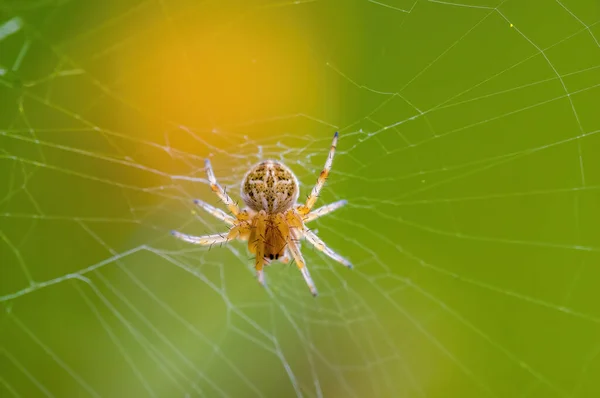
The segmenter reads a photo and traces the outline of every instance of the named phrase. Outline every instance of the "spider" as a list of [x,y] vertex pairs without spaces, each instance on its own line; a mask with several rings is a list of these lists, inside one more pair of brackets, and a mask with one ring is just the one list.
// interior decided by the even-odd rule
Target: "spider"
[[352,268],[351,263],[328,247],[314,232],[307,228],[305,224],[332,212],[346,204],[344,199],[311,211],[330,172],[339,134],[336,132],[324,167],[304,205],[297,202],[299,191],[298,179],[287,166],[277,160],[265,160],[255,165],[245,174],[241,187],[241,196],[247,207],[241,210],[216,180],[210,161],[206,158],[205,167],[211,188],[228,208],[232,215],[199,200],[193,201],[197,206],[231,226],[229,232],[202,236],[192,236],[176,231],[171,231],[172,235],[181,240],[198,245],[209,245],[225,243],[237,239],[248,242],[248,249],[255,257],[255,268],[258,281],[263,287],[265,283],[263,268],[274,260],[287,264],[292,256],[313,296],[317,296],[317,290],[311,277],[300,249],[300,239],[304,238],[317,249],[348,268]]

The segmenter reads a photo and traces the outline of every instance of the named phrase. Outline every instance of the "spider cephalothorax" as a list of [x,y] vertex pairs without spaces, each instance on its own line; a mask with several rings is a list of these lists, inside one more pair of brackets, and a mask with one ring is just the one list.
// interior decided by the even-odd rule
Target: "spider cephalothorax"
[[227,242],[234,239],[248,241],[249,251],[255,255],[255,267],[259,283],[264,284],[263,266],[275,260],[288,263],[291,254],[314,296],[318,294],[300,250],[299,239],[304,238],[318,249],[333,259],[351,269],[351,263],[333,251],[313,232],[307,228],[305,224],[333,211],[344,205],[347,201],[341,200],[311,211],[326,180],[330,171],[337,142],[338,135],[336,131],[325,166],[305,203],[301,204],[296,203],[299,195],[298,181],[290,169],[282,163],[274,160],[266,160],[255,165],[247,172],[241,185],[241,197],[248,207],[241,210],[218,183],[215,177],[209,159],[206,160],[206,169],[211,188],[229,209],[232,215],[199,200],[194,201],[197,205],[231,226],[228,233],[200,236],[192,236],[172,230],[173,235],[180,239],[194,244],[209,245]]

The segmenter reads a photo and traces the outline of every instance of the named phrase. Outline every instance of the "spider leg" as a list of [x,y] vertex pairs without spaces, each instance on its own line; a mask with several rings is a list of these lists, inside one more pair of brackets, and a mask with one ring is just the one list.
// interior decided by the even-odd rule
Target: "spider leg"
[[176,231],[171,231],[171,234],[175,237],[179,239],[193,244],[204,245],[204,246],[222,243],[229,241],[227,233],[207,235],[201,236],[195,236],[186,234]]
[[347,204],[347,200],[340,200],[333,203],[320,207],[317,209],[308,213],[302,220],[306,223],[314,220],[330,213],[334,211]]
[[354,266],[346,259],[336,253],[331,249],[313,232],[306,228],[305,228],[303,232],[304,237],[318,250],[324,252],[326,255],[350,269]]
[[222,210],[215,207],[207,203],[197,199],[193,201],[198,207],[206,211],[215,217],[221,220],[230,225],[234,225],[235,219],[226,213]]
[[303,257],[298,246],[297,239],[291,238],[288,243],[288,246],[293,257],[296,262],[297,266],[310,290],[312,295],[316,297],[318,293],[313,281],[307,268]]
[[217,181],[209,159],[205,159],[205,166],[207,174],[210,184],[211,188],[225,204],[233,215],[237,216],[240,211],[238,206],[220,185]]
[[[279,257],[279,261],[284,264],[289,264],[293,257],[292,256],[288,247],[287,246],[285,250],[283,256]],[[302,245],[300,240],[295,241],[297,246],[300,251],[302,249]]]
[[263,268],[265,263],[265,243],[266,221],[266,214],[264,210],[261,210],[256,216],[250,232],[248,246],[250,252],[255,254],[255,268],[258,282],[264,286],[265,282],[264,272]]
[[335,132],[333,140],[330,149],[329,154],[324,167],[318,178],[316,183],[306,201],[305,205],[299,210],[302,215],[308,214],[314,205],[325,182],[331,169],[334,155],[335,153],[338,137],[338,132]]

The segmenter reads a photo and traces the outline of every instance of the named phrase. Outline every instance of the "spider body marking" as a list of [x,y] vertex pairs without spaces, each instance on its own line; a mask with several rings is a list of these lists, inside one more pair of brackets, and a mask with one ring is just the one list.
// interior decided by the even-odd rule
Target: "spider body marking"
[[241,198],[249,208],[255,211],[263,210],[269,214],[273,214],[286,211],[292,207],[297,201],[299,194],[298,182],[295,176],[289,168],[279,161],[273,160],[267,160],[259,163],[252,167],[245,175],[241,187]]
[[314,187],[304,204],[297,203],[299,192],[298,180],[290,169],[281,162],[274,160],[265,160],[253,166],[245,175],[241,185],[241,197],[247,207],[241,210],[217,181],[209,160],[205,162],[207,175],[211,188],[229,209],[233,216],[229,215],[221,210],[199,200],[194,201],[198,206],[231,226],[228,233],[200,236],[192,236],[176,231],[171,232],[177,238],[193,244],[208,245],[223,243],[236,239],[248,242],[248,249],[255,257],[255,267],[258,281],[264,285],[264,265],[268,265],[272,261],[289,262],[291,256],[294,259],[313,296],[318,294],[300,250],[300,239],[304,238],[317,249],[348,268],[352,267],[350,262],[333,251],[312,231],[307,228],[305,224],[329,213],[345,205],[346,201],[342,200],[323,206],[313,211],[312,209],[329,174],[336,148],[338,135],[336,131],[324,168],[320,174]]

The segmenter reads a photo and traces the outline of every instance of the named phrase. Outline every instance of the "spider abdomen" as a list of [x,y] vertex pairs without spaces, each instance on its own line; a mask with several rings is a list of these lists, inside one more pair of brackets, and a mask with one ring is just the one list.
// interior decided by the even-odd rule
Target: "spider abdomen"
[[280,213],[289,209],[296,203],[299,193],[297,179],[289,168],[282,163],[274,160],[267,160],[259,163],[252,167],[246,174],[241,186],[241,197],[247,206],[256,211],[264,210],[268,214]]

